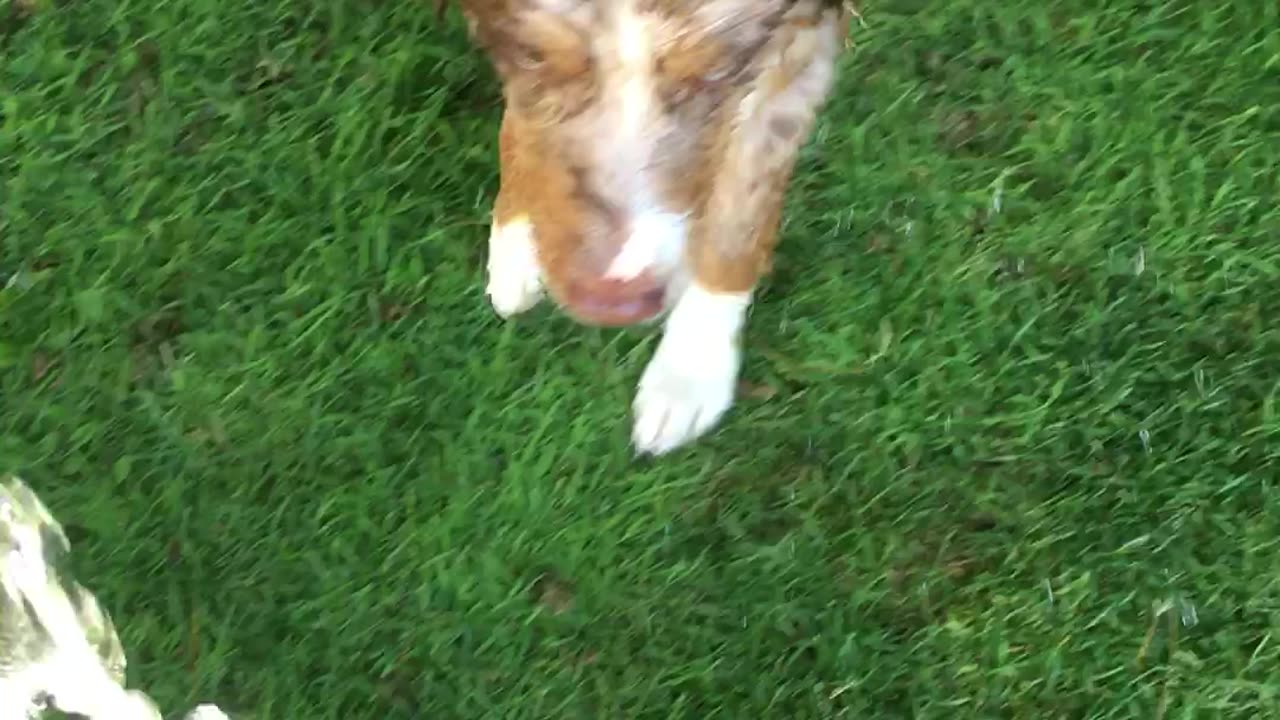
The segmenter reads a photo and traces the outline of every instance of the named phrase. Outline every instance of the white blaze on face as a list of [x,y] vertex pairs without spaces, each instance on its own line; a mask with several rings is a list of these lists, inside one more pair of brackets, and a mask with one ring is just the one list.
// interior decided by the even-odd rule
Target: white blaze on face
[[687,217],[674,209],[663,207],[659,179],[653,169],[667,126],[658,93],[654,67],[663,28],[662,18],[638,11],[633,0],[626,0],[608,20],[608,31],[598,44],[603,69],[604,95],[595,155],[600,170],[597,181],[607,185],[598,189],[601,195],[614,199],[624,211],[626,238],[605,275],[626,281],[648,270],[660,275],[669,275],[679,263],[688,233]]
[[643,141],[641,136],[644,127],[655,113],[655,86],[652,68],[655,55],[654,42],[656,19],[640,14],[629,1],[620,11],[613,24],[616,54],[616,66],[620,88],[618,110],[622,126],[622,133]]
[[664,273],[671,273],[679,262],[688,232],[688,224],[685,216],[655,208],[639,208],[632,216],[627,238],[620,251],[611,263],[606,273],[608,277],[624,280],[635,278],[648,269],[655,268]]

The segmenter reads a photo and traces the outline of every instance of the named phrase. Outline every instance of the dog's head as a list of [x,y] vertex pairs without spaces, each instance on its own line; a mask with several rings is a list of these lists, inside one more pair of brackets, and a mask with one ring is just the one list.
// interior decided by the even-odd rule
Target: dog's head
[[752,92],[777,92],[780,88],[764,88],[768,65],[780,63],[789,46],[778,39],[779,26],[817,17],[830,0],[460,0],[473,39],[487,53],[501,81],[506,105],[501,142],[503,189],[495,211],[495,224],[517,219],[531,223],[545,284],[561,306],[581,320],[598,324],[625,324],[653,317],[660,312],[672,285],[680,283],[683,250],[718,172],[719,154],[733,135]]

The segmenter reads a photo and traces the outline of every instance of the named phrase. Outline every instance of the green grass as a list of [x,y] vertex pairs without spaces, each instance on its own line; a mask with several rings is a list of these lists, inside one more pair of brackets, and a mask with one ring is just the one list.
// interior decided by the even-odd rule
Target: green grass
[[754,387],[712,439],[660,462],[635,462],[628,445],[630,396],[657,337],[652,332],[584,330],[544,308],[506,325],[486,307],[482,287],[488,205],[496,187],[497,87],[453,17],[441,27],[426,2],[10,1],[0,19],[0,468],[23,474],[71,529],[80,580],[96,591],[122,627],[132,676],[174,714],[209,699],[246,718],[1280,718],[1280,5],[1258,1],[1144,3],[934,0],[865,3],[866,26],[794,182],[779,263],[751,318],[745,379]]

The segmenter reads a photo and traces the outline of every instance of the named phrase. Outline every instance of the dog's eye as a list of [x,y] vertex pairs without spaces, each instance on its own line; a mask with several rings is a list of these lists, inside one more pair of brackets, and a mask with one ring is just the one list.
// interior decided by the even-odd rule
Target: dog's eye
[[670,62],[658,60],[658,73],[661,78],[662,95],[669,107],[673,108],[684,105],[696,96],[704,94],[715,95],[725,90],[742,74],[743,66],[739,63],[727,59],[708,65],[702,64],[682,63],[680,58]]
[[713,68],[702,75],[700,79],[702,83],[709,85],[717,85],[725,82],[732,78],[741,69],[737,64],[728,62],[723,62]]
[[667,96],[667,100],[670,105],[681,105],[688,101],[694,94],[694,88],[689,85],[677,85],[671,89]]
[[508,56],[513,64],[519,69],[527,71],[536,71],[542,69],[546,63],[546,58],[544,53],[537,48],[525,45],[516,45],[511,48]]
[[556,82],[577,80],[590,72],[592,65],[591,42],[586,30],[558,13],[524,10],[513,15],[503,26],[490,46],[494,54],[502,58],[504,64],[510,71],[538,76],[541,81]]
[[727,91],[743,77],[751,56],[713,38],[700,36],[681,38],[664,47],[656,61],[656,72],[659,77],[663,96],[667,103],[673,107],[685,104],[690,99],[699,95],[718,95]]

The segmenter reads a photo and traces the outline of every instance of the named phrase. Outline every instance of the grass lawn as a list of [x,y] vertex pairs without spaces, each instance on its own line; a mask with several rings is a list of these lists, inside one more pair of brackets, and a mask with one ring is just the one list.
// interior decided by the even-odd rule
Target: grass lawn
[[441,26],[421,1],[9,0],[0,10],[0,468],[22,474],[70,528],[79,576],[114,613],[131,656],[130,676],[172,713],[209,699],[244,718],[1280,718],[1280,4],[1258,0],[1190,2],[875,0],[795,180],[780,258],[750,321],[743,399],[713,438],[661,461],[634,461],[628,443],[630,398],[657,334],[583,329],[543,307],[509,324],[496,319],[482,296],[487,213],[496,185],[497,87],[453,15]]

